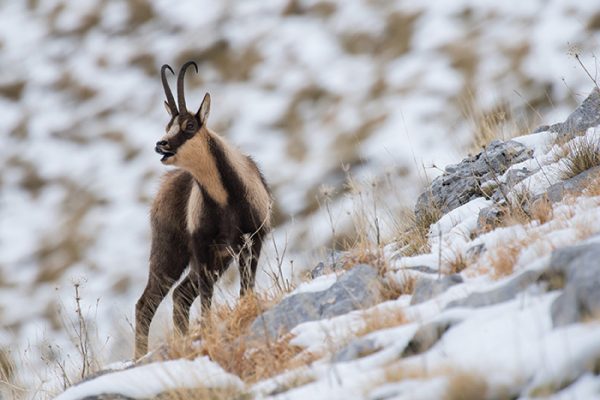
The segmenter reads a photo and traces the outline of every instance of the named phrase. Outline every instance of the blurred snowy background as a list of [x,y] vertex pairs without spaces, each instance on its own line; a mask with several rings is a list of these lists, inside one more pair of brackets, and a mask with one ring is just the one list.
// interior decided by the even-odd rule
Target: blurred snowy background
[[[593,84],[573,55],[578,54],[593,76],[596,72],[595,52],[600,42],[600,4],[595,1],[478,1],[290,0],[258,1],[77,0],[0,1],[0,127],[4,151],[0,164],[0,369],[14,362],[24,383],[35,387],[56,377],[57,365],[77,364],[78,353],[72,339],[76,325],[74,283],[80,283],[84,317],[90,321],[102,363],[131,356],[133,306],[145,284],[149,249],[148,207],[164,169],[153,149],[167,122],[158,68],[165,62],[176,68],[189,59],[199,62],[200,74],[188,74],[188,106],[195,110],[206,90],[211,92],[213,105],[209,125],[255,157],[272,186],[276,200],[275,233],[263,260],[262,287],[269,287],[268,276],[282,257],[285,274],[298,277],[318,261],[320,248],[331,244],[331,222],[323,204],[327,202],[338,236],[351,237],[352,204],[345,184],[348,173],[360,181],[371,182],[383,202],[379,217],[388,236],[393,235],[393,217],[401,206],[412,206],[426,179],[439,173],[437,168],[461,159],[490,127],[509,136],[534,130],[540,122],[560,122],[588,93]],[[169,313],[165,305],[153,329],[166,332]],[[235,292],[235,274],[229,274],[219,297]]]

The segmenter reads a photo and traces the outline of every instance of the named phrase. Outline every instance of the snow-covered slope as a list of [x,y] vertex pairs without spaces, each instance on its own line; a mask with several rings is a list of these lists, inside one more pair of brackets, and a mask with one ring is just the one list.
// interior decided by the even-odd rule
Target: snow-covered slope
[[[465,200],[432,223],[428,232],[429,251],[409,256],[399,242],[389,243],[372,263],[379,269],[350,263],[352,250],[336,259],[348,270],[324,275],[302,285],[256,319],[245,334],[237,339],[237,344],[257,339],[272,352],[280,352],[282,342],[298,348],[291,362],[266,378],[246,382],[234,374],[236,368],[210,356],[210,338],[197,337],[191,346],[199,352],[192,361],[181,359],[159,361],[175,343],[168,344],[138,364],[114,365],[98,377],[67,389],[58,400],[77,400],[102,395],[122,395],[126,398],[180,398],[175,391],[200,398],[210,392],[214,398],[300,399],[482,399],[517,398],[600,399],[600,217],[600,157],[584,165],[583,171],[566,166],[590,146],[595,155],[600,141],[600,90],[595,89],[586,102],[567,121],[579,121],[564,132],[560,125],[489,147],[505,146],[501,154],[508,154],[510,146],[524,146],[528,160],[507,159],[503,175],[485,174],[455,180],[445,190],[465,190],[464,179],[493,176],[479,185],[486,188],[494,181],[504,198],[496,198],[490,191]],[[373,295],[380,280],[402,288],[387,301],[375,301]],[[473,167],[473,158],[467,158],[457,165],[448,166],[442,179],[451,178],[463,166]],[[242,357],[251,358],[261,345],[249,344]],[[490,208],[499,210],[493,222],[484,217]],[[248,365],[258,371],[266,367],[259,362]],[[490,156],[488,149],[474,157],[480,159]],[[534,177],[545,172],[549,177],[543,182]],[[495,170],[492,159],[486,171]],[[553,165],[560,173],[550,174]],[[377,252],[376,247],[362,251]]]
[[[323,192],[329,195],[333,223],[342,238],[352,234],[352,200],[346,197],[346,175],[381,182],[382,215],[394,214],[400,206],[413,203],[424,182],[423,169],[431,177],[440,173],[435,167],[460,160],[482,120],[500,122],[496,130],[525,133],[539,123],[561,121],[587,93],[590,81],[571,53],[578,53],[591,72],[595,72],[593,52],[599,40],[599,8],[596,1],[486,1],[421,2],[323,1],[163,1],[29,0],[0,3],[0,126],[5,151],[0,163],[0,354],[18,365],[16,376],[33,391],[44,381],[54,381],[58,364],[73,370],[78,364],[74,282],[80,284],[82,313],[98,345],[101,362],[121,359],[130,354],[132,308],[146,281],[148,248],[148,205],[163,169],[152,149],[166,122],[157,70],[163,62],[177,66],[190,58],[200,62],[200,75],[189,80],[190,107],[208,90],[214,98],[210,124],[256,158],[273,186],[277,205],[275,242],[264,256],[259,284],[268,288],[280,257],[286,274],[291,275],[291,259],[296,277],[311,267],[321,246],[330,242],[331,228]],[[222,302],[237,290],[231,274],[218,295]],[[165,333],[168,319],[164,306],[154,333]],[[380,218],[387,234],[395,228],[388,218]]]

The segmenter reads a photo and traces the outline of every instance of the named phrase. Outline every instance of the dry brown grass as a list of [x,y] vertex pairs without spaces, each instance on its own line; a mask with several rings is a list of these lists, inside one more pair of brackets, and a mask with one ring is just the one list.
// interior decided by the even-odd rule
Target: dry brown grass
[[480,374],[473,372],[460,371],[453,373],[450,377],[443,400],[478,400],[485,399],[488,390],[488,386],[484,378]]
[[564,159],[564,166],[561,172],[561,179],[568,179],[578,175],[583,172],[587,171],[589,169],[600,165],[600,141],[583,137],[579,140],[574,140],[566,145],[568,152],[567,156]]
[[582,193],[583,195],[591,197],[600,196],[600,176],[592,176],[588,181],[586,187],[583,191]]
[[396,382],[401,382],[405,380],[419,380],[430,379],[435,377],[446,376],[448,381],[443,400],[478,400],[485,399],[488,392],[488,386],[483,376],[475,372],[458,370],[449,366],[444,366],[428,369],[423,368],[407,367],[400,363],[396,363],[385,368],[384,378],[385,382],[391,383]]
[[308,354],[300,355],[302,348],[289,344],[292,336],[288,334],[274,340],[266,338],[249,338],[249,327],[256,317],[280,299],[282,294],[271,296],[252,294],[247,294],[234,306],[222,305],[214,306],[209,315],[203,319],[203,323],[184,338],[173,337],[170,341],[168,347],[168,358],[192,358],[202,355],[206,355],[227,371],[240,377],[244,382],[251,383],[273,376],[288,369],[309,363],[313,360],[312,355]]
[[493,278],[497,279],[511,274],[514,270],[515,265],[523,245],[520,241],[515,241],[515,242],[499,245],[490,252],[489,259]]
[[414,291],[416,279],[415,276],[407,273],[404,273],[400,278],[387,276],[382,282],[381,293],[382,301],[394,300],[398,299],[401,295],[412,294]]
[[439,207],[433,205],[417,219],[412,209],[404,209],[400,211],[394,221],[397,233],[396,238],[396,242],[402,255],[407,256],[411,256],[421,254],[430,250],[428,235],[430,226],[438,221],[442,217],[443,213]]
[[459,99],[459,104],[465,119],[469,123],[472,134],[472,140],[467,150],[471,153],[477,153],[494,140],[509,140],[517,136],[533,131],[533,129],[539,119],[539,115],[532,104],[525,104],[526,109],[517,110],[512,108],[510,104],[504,103],[499,104],[490,109],[483,109],[479,106],[479,102],[472,93],[467,93]]
[[540,222],[540,224],[544,224],[553,219],[553,206],[548,197],[544,195],[532,202],[529,208],[531,218]]
[[365,336],[370,333],[384,329],[396,327],[404,324],[408,322],[406,316],[402,310],[398,308],[394,308],[389,310],[383,310],[377,309],[367,312],[363,312],[364,327],[355,333],[357,337]]
[[516,225],[525,225],[535,220],[543,224],[549,221],[553,218],[553,208],[552,204],[546,196],[535,198],[529,190],[522,188],[507,195],[505,204],[500,207],[498,219],[494,221],[488,221],[488,224],[483,228],[481,233],[486,233],[498,227],[506,227]]
[[242,392],[238,389],[234,387],[214,388],[208,388],[200,386],[196,388],[183,388],[164,392],[153,398],[156,400],[249,400],[253,398],[249,393]]
[[453,258],[446,260],[446,266],[448,274],[455,274],[459,273],[468,267],[468,261],[464,254],[460,252],[456,252]]

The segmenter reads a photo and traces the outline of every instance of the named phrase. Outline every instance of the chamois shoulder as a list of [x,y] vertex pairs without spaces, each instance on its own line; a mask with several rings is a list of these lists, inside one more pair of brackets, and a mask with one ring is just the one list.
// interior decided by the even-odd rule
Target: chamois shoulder
[[260,224],[267,228],[270,224],[270,211],[272,200],[266,182],[254,160],[236,147],[228,143],[224,138],[209,130],[210,139],[213,148],[212,152],[220,171],[224,184],[229,187],[229,191],[239,192],[242,196],[244,201],[250,204],[253,211],[253,219],[260,221]]

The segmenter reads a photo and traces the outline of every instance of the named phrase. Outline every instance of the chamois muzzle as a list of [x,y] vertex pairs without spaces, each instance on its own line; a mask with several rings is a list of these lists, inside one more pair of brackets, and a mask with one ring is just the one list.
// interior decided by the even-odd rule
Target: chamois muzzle
[[175,155],[175,153],[171,151],[171,149],[167,141],[163,140],[162,140],[158,142],[157,141],[155,148],[155,152],[163,156],[161,159],[161,162],[166,160],[166,159]]

